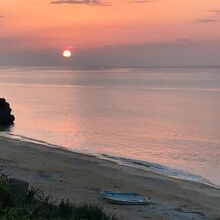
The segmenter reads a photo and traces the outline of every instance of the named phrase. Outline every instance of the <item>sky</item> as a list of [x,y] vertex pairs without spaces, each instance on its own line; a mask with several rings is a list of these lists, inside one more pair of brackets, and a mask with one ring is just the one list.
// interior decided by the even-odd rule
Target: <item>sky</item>
[[[76,67],[136,67],[159,66],[214,66],[220,64],[220,0],[192,0],[188,1],[178,0],[61,0],[8,0],[6,1],[0,1],[0,65],[42,65],[46,66],[57,65],[66,65]],[[62,51],[66,49],[72,50],[72,57],[67,59],[62,57]]]

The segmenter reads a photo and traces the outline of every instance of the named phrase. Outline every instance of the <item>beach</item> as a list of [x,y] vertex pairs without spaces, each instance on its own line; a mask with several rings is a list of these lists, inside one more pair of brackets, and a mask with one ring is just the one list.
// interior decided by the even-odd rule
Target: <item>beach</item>
[[[103,160],[93,156],[72,152],[62,148],[50,147],[40,144],[15,140],[4,137],[0,137],[0,148],[1,152],[0,159],[0,167],[1,171],[10,175],[10,177],[21,179],[29,182],[30,187],[35,187],[43,190],[45,194],[53,197],[53,200],[58,201],[63,198],[68,199],[74,203],[96,203],[104,207],[106,212],[115,214],[123,219],[130,220],[153,219],[220,219],[220,189],[200,183],[172,178],[164,175],[160,175],[152,172],[121,165],[107,160]],[[126,192],[132,192],[139,193],[151,199],[151,204],[146,206],[137,206],[117,205],[109,204],[97,193],[99,189]]]

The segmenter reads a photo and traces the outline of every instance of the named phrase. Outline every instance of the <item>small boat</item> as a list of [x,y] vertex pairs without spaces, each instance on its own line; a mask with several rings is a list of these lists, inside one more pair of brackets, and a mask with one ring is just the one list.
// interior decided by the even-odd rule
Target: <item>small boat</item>
[[146,197],[140,195],[136,193],[126,193],[118,192],[106,191],[102,191],[98,193],[110,203],[116,204],[127,205],[145,205],[150,204],[150,199]]

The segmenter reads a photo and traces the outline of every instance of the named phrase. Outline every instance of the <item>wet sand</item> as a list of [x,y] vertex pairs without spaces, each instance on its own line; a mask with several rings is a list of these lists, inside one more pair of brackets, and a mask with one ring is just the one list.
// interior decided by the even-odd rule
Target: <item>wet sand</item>
[[[47,194],[51,195],[55,201],[62,199],[70,199],[71,202],[76,203],[90,202],[102,205],[107,212],[115,214],[125,220],[160,219],[200,219],[220,219],[220,189],[219,189],[199,183],[184,180],[180,180],[130,167],[119,165],[113,162],[82,154],[76,153],[63,149],[53,148],[39,144],[32,143],[0,137],[0,168],[3,172],[7,172],[12,177],[21,179],[29,182],[31,186],[39,188]],[[98,195],[97,190],[100,189],[127,192],[135,192],[151,198],[152,205],[144,206],[130,206],[109,204]]]

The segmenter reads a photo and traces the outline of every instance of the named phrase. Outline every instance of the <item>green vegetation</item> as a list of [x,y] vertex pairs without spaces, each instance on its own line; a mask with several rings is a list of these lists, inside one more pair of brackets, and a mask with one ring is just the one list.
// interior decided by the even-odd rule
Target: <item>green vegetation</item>
[[16,184],[12,184],[10,180],[7,175],[1,173],[0,178],[0,219],[3,220],[59,220],[63,219],[72,220],[119,220],[115,216],[111,216],[104,213],[102,208],[96,205],[90,204],[75,205],[67,201],[62,200],[58,205],[52,202],[50,197],[45,196],[42,192],[33,188],[25,191],[16,186]]

